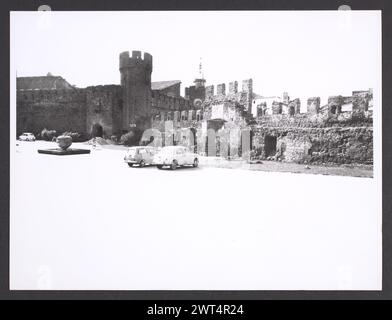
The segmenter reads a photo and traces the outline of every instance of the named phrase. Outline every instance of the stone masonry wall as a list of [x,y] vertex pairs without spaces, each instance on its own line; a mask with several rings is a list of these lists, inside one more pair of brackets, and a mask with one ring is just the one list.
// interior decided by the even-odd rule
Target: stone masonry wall
[[268,127],[293,128],[298,127],[300,128],[305,127],[317,127],[321,128],[326,127],[339,127],[366,126],[373,127],[373,115],[371,111],[359,113],[357,112],[346,112],[335,114],[325,113],[311,114],[313,115],[305,114],[293,114],[295,115],[282,114],[264,115],[256,119],[256,122],[259,126]]
[[152,109],[151,113],[154,114],[161,111],[178,111],[187,110],[191,108],[191,104],[189,100],[185,99],[182,97],[174,97],[165,95],[157,91],[152,91],[152,104],[151,109]]
[[63,89],[61,90],[43,90],[17,91],[17,134],[19,135],[23,132],[31,132],[36,135],[41,132],[44,128],[57,131],[57,133],[61,133],[68,131],[78,132],[82,134],[86,134],[86,91],[83,89]]
[[275,137],[277,142],[276,145],[276,154],[271,158],[279,159],[290,162],[296,162],[301,163],[305,162],[323,164],[327,163],[344,164],[358,163],[361,164],[373,164],[373,127],[336,127],[314,128],[265,128],[258,126],[252,127],[253,137],[252,143],[257,157],[262,159],[266,158],[265,149],[266,137]]
[[101,126],[103,130],[103,137],[109,137],[112,135],[116,135],[121,133],[122,127],[121,118],[122,120],[122,95],[121,86],[115,85],[106,85],[104,86],[95,86],[86,88],[87,107],[86,116],[86,130],[89,136],[92,130],[93,125],[97,124]]

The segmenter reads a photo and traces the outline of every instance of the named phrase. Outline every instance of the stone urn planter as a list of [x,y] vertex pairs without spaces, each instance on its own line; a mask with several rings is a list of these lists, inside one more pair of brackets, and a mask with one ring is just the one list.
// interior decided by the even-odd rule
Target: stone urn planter
[[57,142],[59,147],[63,150],[65,150],[69,147],[71,146],[72,142],[72,138],[73,137],[69,136],[62,135],[57,137],[56,142]]

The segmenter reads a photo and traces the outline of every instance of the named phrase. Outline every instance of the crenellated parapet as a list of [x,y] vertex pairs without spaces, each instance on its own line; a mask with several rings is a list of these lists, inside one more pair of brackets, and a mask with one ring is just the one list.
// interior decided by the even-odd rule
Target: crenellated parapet
[[257,103],[256,108],[256,116],[257,118],[270,115],[276,114],[281,114],[290,116],[294,116],[301,112],[301,102],[299,98],[293,99],[295,100],[290,100],[286,92],[283,99],[277,97],[261,98],[258,99],[253,102]]
[[152,67],[153,63],[152,55],[146,52],[144,54],[142,58],[142,52],[140,51],[132,51],[132,55],[130,57],[129,51],[125,51],[125,52],[120,53],[120,60],[119,67],[120,71],[125,68],[129,68],[142,67],[146,69],[146,71],[152,71]]
[[226,95],[226,87],[224,83],[222,84],[218,84],[217,87],[217,95]]
[[299,98],[297,98],[293,100],[288,102],[288,108],[287,112],[290,116],[294,116],[295,114],[299,114],[301,111],[301,102]]
[[368,111],[373,108],[373,91],[374,90],[371,89],[364,91],[353,91],[352,96],[352,107],[354,112],[364,112]]
[[[268,117],[276,119],[285,123],[285,119],[291,117],[295,117],[303,119],[309,118],[317,122],[340,121],[346,121],[350,119],[359,117],[365,119],[372,118],[373,98],[372,89],[363,91],[354,91],[352,96],[343,96],[341,95],[329,96],[327,104],[321,106],[321,101],[320,97],[311,97],[307,99],[307,109],[305,113],[301,113],[301,102],[299,98],[290,101],[287,93],[283,93],[283,98],[277,97],[263,98],[253,101],[258,103],[256,107],[256,118],[259,119],[263,117],[267,119]],[[266,104],[269,100],[270,105]],[[303,123],[302,119],[300,122]]]
[[320,109],[320,97],[309,97],[307,101],[307,112],[310,114],[315,114],[319,113]]
[[236,81],[232,81],[234,82],[230,82],[229,85],[229,94],[237,94],[238,92],[238,82]]
[[203,103],[204,106],[212,104],[220,104],[226,102],[230,102],[239,104],[243,106],[245,111],[251,114],[252,112],[253,87],[253,83],[252,79],[242,80],[242,90],[238,92],[238,82],[234,81],[229,83],[228,87],[229,89],[227,94],[226,89],[226,84],[224,83],[218,84],[216,87],[217,89],[215,94],[215,85],[210,85],[205,87],[205,99]]
[[205,99],[211,99],[214,95],[214,85],[208,85],[210,86],[206,86],[205,89]]

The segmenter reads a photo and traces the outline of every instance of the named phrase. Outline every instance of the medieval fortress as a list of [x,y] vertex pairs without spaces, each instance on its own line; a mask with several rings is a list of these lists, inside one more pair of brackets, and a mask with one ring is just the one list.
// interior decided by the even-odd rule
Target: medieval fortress
[[330,96],[326,105],[320,105],[320,97],[312,97],[305,101],[307,109],[306,113],[301,113],[301,101],[297,98],[292,100],[286,92],[280,97],[263,97],[253,92],[253,83],[252,79],[224,84],[213,85],[207,86],[204,77],[195,78],[194,85],[185,89],[185,97],[181,96],[181,80],[152,82],[153,58],[150,54],[132,50],[131,56],[128,51],[121,53],[119,59],[120,85],[91,86],[83,89],[74,87],[61,77],[49,74],[43,77],[17,77],[17,134],[24,132],[40,133],[44,128],[54,130],[60,134],[64,132],[78,132],[88,139],[95,136],[101,136],[107,139],[117,137],[136,128],[141,131],[152,129],[161,133],[163,141],[167,143],[169,134],[173,144],[181,143],[182,131],[193,132],[197,153],[208,155],[213,146],[217,156],[222,156],[234,158],[243,156],[245,141],[248,141],[251,158],[299,162],[347,164],[352,163],[373,164],[373,90],[354,91],[351,96]]

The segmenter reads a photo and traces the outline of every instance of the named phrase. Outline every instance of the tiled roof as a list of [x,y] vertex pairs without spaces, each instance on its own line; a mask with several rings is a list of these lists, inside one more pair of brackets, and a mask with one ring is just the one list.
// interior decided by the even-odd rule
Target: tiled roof
[[152,82],[151,85],[151,89],[154,90],[162,90],[180,83],[182,82],[179,80],[172,80],[170,81],[162,81]]
[[43,90],[64,89],[70,89],[75,88],[66,81],[66,80],[59,76],[46,75],[48,76],[25,77],[17,77],[17,90]]

